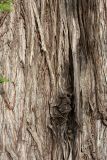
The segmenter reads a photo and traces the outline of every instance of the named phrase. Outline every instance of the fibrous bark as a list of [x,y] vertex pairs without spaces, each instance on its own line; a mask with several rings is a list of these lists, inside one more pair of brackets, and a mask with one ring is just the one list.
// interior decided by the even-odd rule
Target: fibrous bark
[[86,0],[34,0],[17,0],[13,2],[13,8],[12,12],[6,12],[0,13],[0,73],[11,80],[10,82],[0,86],[0,141],[0,160],[68,160],[103,160],[107,159],[106,150],[107,146],[106,143],[107,111],[106,107],[107,103],[106,97],[107,79],[106,73],[107,67],[106,30],[106,12],[107,4],[106,0]]

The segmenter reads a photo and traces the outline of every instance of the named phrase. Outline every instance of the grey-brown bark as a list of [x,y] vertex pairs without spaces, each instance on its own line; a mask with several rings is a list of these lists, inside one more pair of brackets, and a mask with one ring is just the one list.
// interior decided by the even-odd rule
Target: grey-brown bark
[[2,74],[9,78],[12,82],[4,84],[3,87],[4,91],[0,88],[0,143],[0,160],[68,160],[106,160],[107,156],[106,152],[107,148],[106,140],[107,134],[106,128],[107,124],[106,109],[107,103],[106,92],[107,84],[106,79],[107,65],[106,34],[107,36],[106,21],[107,16],[106,13],[107,4],[106,0],[87,0],[89,1],[81,0],[28,0],[15,0],[13,6],[13,10],[9,13],[0,13],[0,74]]

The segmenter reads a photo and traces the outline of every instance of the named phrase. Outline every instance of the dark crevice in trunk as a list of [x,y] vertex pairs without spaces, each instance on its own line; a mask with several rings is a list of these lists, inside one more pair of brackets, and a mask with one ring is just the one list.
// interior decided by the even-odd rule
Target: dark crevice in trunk
[[[69,80],[68,84],[67,93],[63,94],[58,96],[57,99],[56,105],[52,107],[53,109],[51,116],[51,121],[53,136],[56,136],[57,140],[57,143],[59,140],[59,144],[63,141],[71,145],[68,147],[72,148],[72,150],[73,160],[75,160],[77,153],[75,153],[76,137],[77,139],[78,130],[80,129],[78,124],[77,121],[77,116],[75,108],[75,104],[74,87],[74,73],[73,62],[72,51],[70,43],[70,33],[69,36],[69,65]],[[68,152],[68,156],[69,158],[69,154]]]
[[70,43],[70,33],[68,34],[69,36],[69,61],[70,59],[69,66],[69,70],[70,80],[71,88],[70,93],[74,93],[73,94],[71,98],[71,108],[72,108],[68,116],[68,124],[67,124],[71,134],[70,136],[71,138],[72,152],[72,156],[73,160],[75,160],[77,156],[77,154],[78,154],[76,149],[77,147],[76,141],[78,134],[79,129],[80,131],[80,127],[77,121],[77,115],[75,107],[76,107],[75,105],[75,101],[74,86],[74,71],[73,60],[72,51]]

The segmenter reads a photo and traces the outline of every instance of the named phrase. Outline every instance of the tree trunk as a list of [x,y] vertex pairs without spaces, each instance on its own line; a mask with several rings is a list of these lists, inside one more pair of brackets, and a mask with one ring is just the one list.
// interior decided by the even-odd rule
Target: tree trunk
[[13,8],[11,12],[0,12],[0,74],[10,79],[9,83],[0,84],[0,160],[107,160],[107,105],[107,26],[106,22],[107,14],[107,4],[106,0],[60,0],[15,0],[13,3]]

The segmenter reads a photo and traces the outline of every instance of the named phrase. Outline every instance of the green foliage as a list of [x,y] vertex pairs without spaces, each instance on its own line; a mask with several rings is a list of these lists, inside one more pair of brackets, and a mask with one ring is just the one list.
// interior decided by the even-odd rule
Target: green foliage
[[9,82],[9,80],[8,79],[1,76],[0,77],[0,83]]
[[12,9],[12,4],[13,0],[2,0],[0,3],[0,12],[6,12],[4,11],[10,12]]

